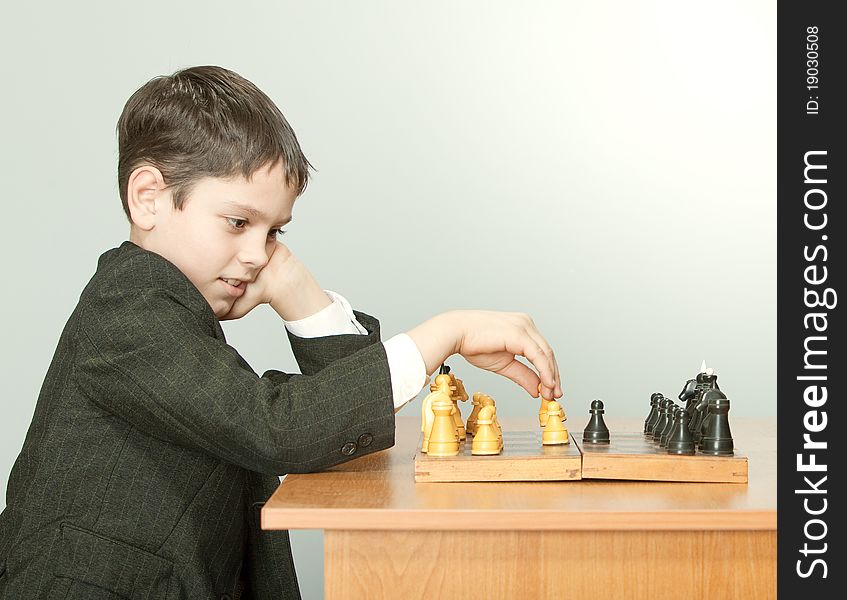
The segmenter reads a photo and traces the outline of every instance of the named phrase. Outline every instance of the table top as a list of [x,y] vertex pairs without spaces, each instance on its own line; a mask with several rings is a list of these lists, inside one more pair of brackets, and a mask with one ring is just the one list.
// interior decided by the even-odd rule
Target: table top
[[[420,419],[413,417],[397,417],[395,447],[355,459],[322,472],[287,476],[262,509],[262,529],[400,530],[776,530],[776,419],[732,418],[731,427],[737,452],[748,457],[748,484],[582,480],[545,482],[419,483],[414,483],[414,456],[420,436]],[[643,419],[607,418],[611,433],[641,431]],[[503,428],[528,430],[538,425],[535,417],[505,417],[501,419]],[[569,419],[569,430],[580,433],[586,422]]]

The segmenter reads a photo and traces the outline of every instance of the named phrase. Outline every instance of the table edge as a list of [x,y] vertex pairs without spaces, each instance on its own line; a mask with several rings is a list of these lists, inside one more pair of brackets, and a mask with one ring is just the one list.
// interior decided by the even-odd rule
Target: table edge
[[657,531],[701,530],[734,531],[777,530],[777,515],[775,510],[727,511],[664,511],[660,513],[615,511],[573,513],[564,511],[515,511],[501,510],[491,511],[439,509],[431,510],[337,509],[326,508],[314,509],[297,508],[293,509],[263,507],[261,513],[261,529],[266,530],[294,529],[355,530],[524,530],[583,531],[587,530],[626,531],[642,530]]

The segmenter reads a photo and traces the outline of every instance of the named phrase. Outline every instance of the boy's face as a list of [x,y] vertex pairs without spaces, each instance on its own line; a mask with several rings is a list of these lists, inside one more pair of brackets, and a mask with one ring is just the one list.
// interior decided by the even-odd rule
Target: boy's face
[[[129,179],[130,208],[133,220],[130,241],[164,257],[177,266],[200,291],[218,318],[228,313],[235,301],[268,261],[274,249],[279,228],[291,221],[296,191],[285,184],[282,162],[278,161],[272,168],[265,167],[255,172],[249,182],[240,176],[235,179],[205,178],[197,182],[181,210],[174,210],[169,188],[151,192],[161,175],[155,168],[139,167]],[[238,279],[242,282],[236,289],[222,279]],[[134,191],[138,193],[137,201],[133,202]]]

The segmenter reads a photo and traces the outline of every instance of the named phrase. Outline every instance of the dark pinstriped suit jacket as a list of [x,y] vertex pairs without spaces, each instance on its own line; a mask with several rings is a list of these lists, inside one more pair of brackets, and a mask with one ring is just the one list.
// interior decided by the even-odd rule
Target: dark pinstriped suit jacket
[[243,598],[265,600],[300,597],[286,531],[260,531],[257,510],[278,486],[278,474],[315,471],[394,445],[394,416],[390,375],[377,320],[361,312],[355,314],[369,335],[340,335],[309,339],[288,335],[302,375],[269,370],[260,377],[226,341],[218,320],[197,288],[171,262],[128,241],[100,256],[97,270],[64,328],[38,398],[32,422],[8,481],[6,509],[0,515],[0,599],[71,598],[153,600]]

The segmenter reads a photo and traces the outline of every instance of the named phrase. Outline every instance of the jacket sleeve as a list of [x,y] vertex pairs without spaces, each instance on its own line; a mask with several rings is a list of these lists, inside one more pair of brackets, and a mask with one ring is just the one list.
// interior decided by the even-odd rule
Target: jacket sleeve
[[303,375],[314,375],[333,362],[370,345],[376,343],[380,343],[379,322],[374,317],[355,310],[353,312],[358,322],[368,330],[368,335],[354,334],[341,334],[309,338],[300,337],[286,330],[292,351]]
[[94,403],[154,437],[206,452],[253,471],[276,474],[316,471],[368,453],[394,445],[394,416],[390,375],[384,348],[378,341],[378,321],[363,314],[370,334],[299,340],[295,343],[304,374],[288,374],[269,369],[260,378],[234,349],[220,338],[166,286],[96,294],[80,327],[74,377],[81,391]]

